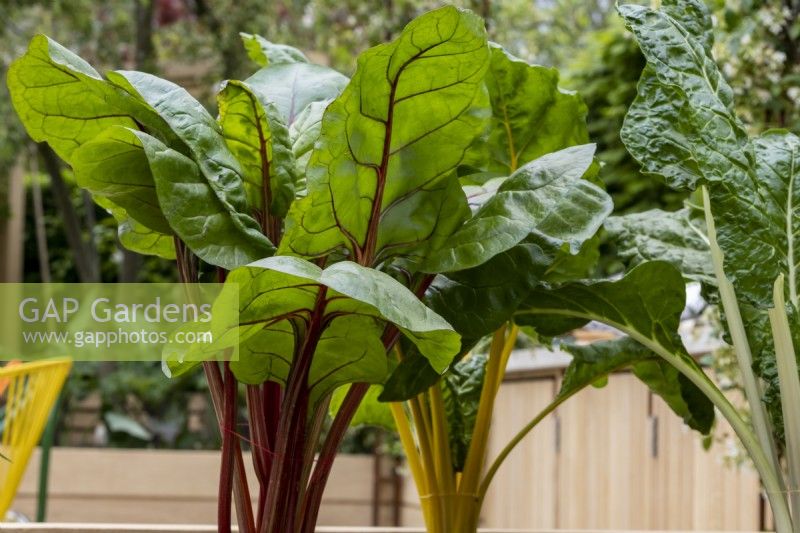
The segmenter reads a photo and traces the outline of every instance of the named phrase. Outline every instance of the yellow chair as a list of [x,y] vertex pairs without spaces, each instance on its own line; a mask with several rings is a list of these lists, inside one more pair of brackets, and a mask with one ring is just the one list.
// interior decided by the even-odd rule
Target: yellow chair
[[0,418],[2,437],[0,441],[0,490],[0,522],[4,519],[13,500],[32,453],[40,439],[51,410],[59,395],[73,362],[68,359],[53,359],[21,364],[10,364],[0,369],[0,389],[4,389],[0,403],[4,411]]

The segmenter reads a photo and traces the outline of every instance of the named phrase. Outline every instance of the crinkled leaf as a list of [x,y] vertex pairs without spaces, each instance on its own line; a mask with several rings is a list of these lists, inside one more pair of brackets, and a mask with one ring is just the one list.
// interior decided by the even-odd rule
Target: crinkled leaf
[[714,43],[713,27],[711,14],[708,7],[704,1],[700,0],[668,0],[661,3],[660,9],[680,24],[688,33],[691,37],[701,43],[706,51],[710,53]]
[[559,75],[556,69],[530,64],[512,55],[499,45],[491,43],[490,65],[486,75],[486,83],[492,104],[492,118],[486,139],[480,139],[471,147],[465,163],[486,170],[496,171],[506,175],[511,174],[524,164],[547,154],[573,145],[586,144],[589,140],[585,121],[587,110],[580,96],[573,92],[563,90],[558,87]]
[[725,272],[734,284],[738,296],[757,305],[769,306],[772,284],[780,272],[789,275],[795,261],[788,259],[791,239],[786,214],[789,205],[796,205],[793,164],[797,150],[797,137],[785,132],[771,132],[754,141],[749,139],[741,122],[734,113],[732,92],[703,43],[697,39],[696,25],[709,26],[708,19],[695,22],[687,29],[687,18],[669,16],[680,3],[673,0],[665,3],[671,9],[654,11],[643,7],[630,5],[620,7],[620,11],[636,37],[648,63],[639,86],[639,95],[627,115],[622,137],[629,151],[640,161],[647,172],[663,176],[672,187],[693,189],[699,184],[708,184],[719,235],[718,240],[725,256]]
[[[670,357],[678,358],[701,379],[708,379],[694,360],[688,354],[677,331],[685,304],[685,285],[681,273],[670,263],[651,260],[634,268],[618,281],[573,282],[556,288],[537,287],[531,292],[527,301],[516,314],[515,319],[519,324],[533,327],[537,331],[549,335],[564,333],[567,327],[593,320],[604,323],[620,330],[649,351],[668,353]],[[713,419],[713,409],[710,402],[687,380],[679,380],[681,397],[685,406],[676,398],[674,386],[666,386],[678,377],[664,365],[640,365],[637,375],[655,389],[692,427],[707,432]],[[613,345],[600,345],[598,350],[587,349],[583,354],[605,359],[602,364],[606,365],[614,361],[613,357],[625,357],[610,349]],[[569,378],[580,385],[579,378],[590,383],[596,381],[593,369],[589,367]]]
[[321,320],[326,326],[316,349],[310,371],[309,384],[313,397],[318,399],[340,385],[355,382],[381,383],[386,378],[387,360],[381,336],[386,322],[392,323],[410,340],[414,343],[438,372],[442,372],[458,351],[460,344],[459,336],[445,320],[425,306],[408,289],[386,274],[348,262],[337,263],[323,270],[312,263],[294,257],[274,256],[237,269],[230,273],[216,306],[230,304],[229,299],[235,297],[227,287],[238,286],[239,318],[215,312],[212,327],[216,339],[222,339],[213,349],[223,348],[227,332],[237,327],[240,346],[239,361],[233,366],[238,378],[247,383],[257,383],[266,380],[283,381],[294,353],[295,331],[303,331],[307,326],[321,287],[326,287],[326,302]]
[[648,62],[639,84],[638,95],[626,117],[621,136],[630,153],[641,163],[645,172],[664,176],[670,186],[680,189],[694,189],[699,182],[725,181],[739,183],[749,179],[747,169],[751,166],[753,155],[745,129],[733,112],[733,93],[703,44],[693,39],[687,30],[664,10],[655,11],[637,5],[622,5],[619,10],[629,28],[633,31]]
[[487,357],[482,354],[476,354],[459,362],[442,380],[443,399],[448,425],[453,468],[458,472],[463,471],[464,466],[472,438],[485,375]]
[[714,416],[714,405],[689,381],[672,366],[651,351],[629,337],[625,337],[615,340],[595,343],[584,346],[569,345],[563,347],[574,356],[565,373],[559,393],[559,397],[570,396],[588,386],[600,383],[604,385],[605,378],[611,373],[630,368],[636,376],[658,395],[691,427],[705,434],[709,432],[713,424]]
[[73,168],[78,185],[96,196],[102,196],[115,205],[125,210],[130,217],[134,218],[147,228],[162,234],[172,235],[172,230],[160,207],[148,160],[141,143],[133,130],[118,126],[111,126],[72,152],[71,159]]
[[604,224],[622,259],[634,266],[649,260],[664,260],[676,266],[686,278],[708,284],[715,284],[708,242],[703,232],[691,219],[688,209],[670,212],[654,209],[649,211],[621,216],[609,217]]
[[262,67],[269,65],[275,65],[289,63],[308,63],[306,56],[299,50],[293,47],[283,44],[274,43],[259,35],[240,32],[243,44],[250,59]]
[[486,201],[474,216],[446,241],[445,245],[430,256],[422,267],[428,272],[446,272],[478,266],[495,255],[511,248],[530,236],[542,244],[555,249],[563,248],[574,254],[578,253],[583,243],[594,235],[613,208],[611,199],[601,188],[581,178],[592,164],[595,146],[591,144],[568,148],[542,157],[525,165],[500,185],[496,193]]
[[265,200],[270,215],[283,218],[294,198],[295,164],[287,128],[274,105],[256,90],[242,82],[233,80],[227,82],[218,94],[219,120],[227,146],[241,165],[249,206],[264,211]]
[[7,81],[13,105],[30,136],[38,142],[46,141],[62,159],[71,164],[71,155],[76,148],[112,126],[138,128],[139,123],[154,131],[164,131],[165,124],[152,110],[104,79],[88,63],[59,44],[43,35],[36,35],[30,42],[27,52],[11,64],[8,71]]
[[231,212],[230,206],[222,202],[209,186],[199,167],[193,160],[166,146],[156,139],[142,132],[135,133],[142,144],[149,163],[161,207],[175,233],[202,259],[210,264],[230,269],[268,255],[274,250],[258,230],[248,227],[243,229],[239,213]]
[[[736,286],[738,292],[744,290],[740,287],[752,278],[754,287],[749,292],[758,303],[769,306],[768,299],[772,285],[781,273],[786,278],[792,303],[797,306],[797,289],[800,284],[800,274],[797,269],[800,264],[800,173],[800,137],[788,132],[775,130],[768,132],[753,140],[756,156],[756,173],[758,177],[758,194],[763,200],[763,210],[768,231],[771,238],[771,252],[758,257],[753,255],[753,250],[742,249],[752,245],[753,236],[757,238],[763,233],[752,234],[752,228],[743,227],[743,218],[737,219],[735,212],[728,207],[734,190],[730,189],[714,194],[720,207],[717,212],[722,211],[717,222],[719,241],[726,258],[726,271],[732,266],[740,281]],[[738,204],[743,203],[753,197],[740,191]],[[746,264],[749,260],[757,263]]]
[[330,100],[338,96],[347,84],[349,78],[334,70],[318,65],[306,63],[284,63],[263,68],[244,81],[247,85],[256,89],[265,96],[267,100],[275,104],[281,117],[287,125],[291,126],[303,110],[309,105],[314,102]]
[[[428,13],[412,21],[394,42],[373,48],[360,55],[355,75],[343,93],[325,111],[320,136],[308,165],[308,197],[294,203],[287,220],[287,233],[281,244],[281,252],[310,257],[320,256],[345,247],[355,257],[366,256],[369,261],[381,260],[397,246],[409,248],[435,234],[444,209],[432,209],[433,205],[466,204],[462,191],[447,184],[466,149],[481,130],[484,115],[482,81],[488,58],[485,31],[481,20],[472,14],[449,6]],[[446,224],[453,224],[452,215],[447,215]],[[448,197],[456,193],[460,196],[455,200]],[[433,202],[431,192],[440,198]]]
[[719,244],[724,256],[724,272],[733,284],[741,309],[757,372],[767,385],[765,398],[777,433],[781,433],[775,366],[766,311],[772,300],[772,285],[780,273],[789,281],[788,298],[796,300],[797,275],[795,246],[798,224],[795,211],[798,200],[796,187],[798,138],[788,132],[773,131],[751,140],[734,112],[732,93],[708,51],[708,17],[693,7],[703,17],[694,20],[681,14],[680,1],[664,1],[666,8],[656,11],[634,6],[621,6],[620,10],[649,62],[639,86],[639,94],[627,117],[622,137],[628,149],[643,165],[646,171],[664,176],[672,187],[690,189],[700,184],[707,185]]

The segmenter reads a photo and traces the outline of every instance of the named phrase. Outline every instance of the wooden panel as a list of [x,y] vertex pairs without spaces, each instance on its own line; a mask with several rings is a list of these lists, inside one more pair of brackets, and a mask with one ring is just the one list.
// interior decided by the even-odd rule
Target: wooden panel
[[585,528],[594,527],[628,529],[646,528],[646,493],[641,489],[644,482],[648,446],[647,389],[627,386],[631,377],[623,374],[610,376],[608,385],[603,389],[588,388],[564,404],[559,411],[561,422],[561,446],[559,456],[559,488],[558,528]]
[[[716,530],[755,530],[759,528],[761,499],[759,479],[754,469],[747,464],[737,466],[725,457],[726,445],[721,442],[715,442],[710,450],[704,450],[699,438],[677,419],[662,400],[655,397],[653,415],[657,418],[660,430],[657,458],[652,462],[654,473],[654,488],[660,498],[666,498],[668,503],[652,521],[659,527]],[[719,439],[732,436],[732,431],[724,420],[718,419],[716,431]]]
[[[80,522],[199,524],[215,523],[219,453],[214,451],[169,451],[78,448],[55,448],[51,459],[50,494],[48,517],[49,521]],[[320,513],[320,525],[371,525],[372,513],[373,458],[369,456],[342,455],[337,458]],[[33,457],[12,508],[30,517],[35,516],[36,492],[39,460],[37,452]],[[258,495],[250,458],[245,457],[253,499]]]
[[[551,416],[541,422],[512,453],[498,472],[485,501],[482,523],[499,528],[556,528],[557,465],[556,454],[556,418]],[[496,401],[494,418],[490,436],[488,457],[493,460],[511,438],[553,399],[556,385],[554,377],[531,380],[508,382],[503,385]]]

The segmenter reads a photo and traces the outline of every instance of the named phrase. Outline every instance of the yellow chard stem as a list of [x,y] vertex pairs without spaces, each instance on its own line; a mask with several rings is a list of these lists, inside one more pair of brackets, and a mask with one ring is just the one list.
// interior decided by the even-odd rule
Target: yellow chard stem
[[505,324],[494,333],[491,346],[474,429],[464,468],[458,489],[460,506],[458,515],[456,519],[456,532],[468,531],[467,526],[471,528],[477,520],[478,493],[488,442],[488,436],[498,385],[503,373],[504,356],[506,349],[506,326]]
[[436,476],[435,467],[436,463],[431,447],[431,441],[432,431],[425,412],[425,407],[419,396],[408,401],[412,412],[417,434],[417,438],[422,460],[422,464],[425,465],[424,471],[427,479],[428,489],[427,494],[420,496],[429,500],[435,525],[436,524],[437,531],[445,532],[443,520],[444,520],[443,511],[440,495],[442,491]]
[[788,490],[792,514],[794,518],[793,527],[794,533],[800,532],[800,479],[800,383],[795,351],[784,298],[784,277],[782,273],[774,282],[773,301],[775,306],[767,311],[772,328],[776,357],[776,365],[778,374],[785,433],[786,461],[788,468]]
[[[427,480],[420,458],[418,448],[414,440],[408,418],[401,403],[388,403],[394,419],[398,434],[405,452],[409,468],[420,496],[427,495],[430,491]],[[431,511],[430,500],[426,498],[421,498],[421,507],[425,522],[431,530],[433,530],[434,518]]]
[[434,450],[437,454],[437,476],[442,492],[442,504],[444,512],[444,520],[449,530],[452,526],[452,521],[457,512],[456,506],[459,500],[455,496],[455,484],[450,445],[449,429],[440,385],[438,383],[429,389],[430,409],[433,431]]

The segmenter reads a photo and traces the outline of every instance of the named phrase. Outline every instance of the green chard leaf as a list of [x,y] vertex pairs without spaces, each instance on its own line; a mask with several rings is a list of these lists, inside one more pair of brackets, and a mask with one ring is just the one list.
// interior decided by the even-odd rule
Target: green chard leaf
[[343,384],[356,382],[383,383],[388,371],[388,361],[381,337],[386,323],[392,323],[413,343],[437,372],[441,373],[457,353],[460,345],[459,336],[445,320],[421,303],[412,292],[386,274],[349,262],[339,262],[323,270],[312,263],[291,256],[274,256],[231,271],[217,305],[228,305],[231,298],[238,298],[239,318],[215,313],[212,328],[220,342],[211,349],[220,350],[233,337],[229,333],[236,328],[240,344],[239,361],[230,363],[237,378],[246,383],[260,383],[266,380],[284,382],[295,350],[295,335],[309,327],[312,313],[323,286],[325,302],[320,320],[324,327],[311,364],[309,382],[313,397],[319,399]]
[[116,205],[104,197],[95,195],[93,200],[113,216],[118,225],[118,236],[122,245],[127,249],[140,254],[157,256],[173,261],[176,257],[173,232],[161,233],[150,229],[131,217],[124,209]]
[[[485,263],[477,267],[436,277],[424,297],[425,304],[447,320],[461,336],[462,342],[459,356],[464,355],[476,345],[479,340],[493,332],[510,319],[518,308],[526,299],[532,289],[545,278],[548,267],[554,263],[553,256],[546,254],[537,244],[524,243],[497,255]],[[404,357],[384,385],[380,401],[403,401],[422,393],[439,380],[439,375],[413,347],[403,346]]]
[[241,166],[227,147],[220,126],[202,106],[182,88],[170,82],[145,73],[130,71],[117,71],[108,74],[111,81],[155,110],[167,124],[169,128],[185,145],[191,159],[181,152],[165,145],[155,138],[143,133],[138,134],[150,163],[162,209],[174,230],[199,257],[210,264],[230,269],[272,254],[275,249],[261,232],[258,224],[249,214]]
[[663,260],[671,263],[679,269],[687,279],[713,285],[715,281],[707,237],[704,233],[692,220],[688,209],[671,212],[654,209],[649,211],[621,216],[612,216],[606,220],[605,227],[613,242],[618,248],[618,252],[622,259],[634,266],[649,260]]
[[289,136],[291,144],[292,153],[294,157],[296,166],[296,196],[306,196],[306,174],[307,166],[315,144],[320,134],[323,115],[331,100],[323,100],[310,103],[296,118],[289,128]]
[[[626,354],[614,351],[618,349],[629,350],[628,357],[643,353],[639,348],[631,349],[630,343],[637,342],[645,350],[678,359],[703,379],[708,379],[692,357],[687,353],[677,332],[686,297],[684,282],[680,272],[668,262],[650,261],[635,267],[618,281],[575,282],[555,288],[538,287],[531,292],[526,303],[522,305],[515,315],[515,320],[518,324],[531,327],[545,336],[559,335],[592,320],[604,323],[617,329],[628,335],[631,339],[588,349],[578,355],[591,358],[598,367],[582,366],[586,361],[578,361],[569,382],[580,384],[582,379],[590,383],[602,378],[605,370],[625,359]],[[664,363],[640,364],[634,368],[638,377],[665,399],[676,412],[683,417],[690,426],[705,433],[710,429],[713,418],[713,405],[688,379],[678,378],[670,362],[665,359]],[[677,399],[674,383],[678,380],[682,402]]]
[[246,231],[242,231],[242,215],[231,211],[230,206],[225,205],[209,186],[199,167],[194,161],[143,132],[135,132],[142,144],[152,172],[160,204],[164,212],[171,221],[171,225],[177,234],[196,255],[208,263],[230,269],[249,262],[255,257],[270,255],[273,249],[257,229],[245,225]]
[[275,65],[291,63],[308,63],[306,56],[299,50],[293,47],[283,44],[274,43],[259,35],[240,32],[240,36],[247,53],[251,60],[260,66],[265,67],[269,65]]
[[689,381],[672,366],[654,353],[629,337],[624,337],[615,340],[595,343],[586,346],[562,345],[574,358],[566,370],[558,396],[561,398],[570,396],[590,385],[605,385],[606,377],[614,372],[630,368],[637,377],[664,400],[674,412],[678,415],[692,428],[706,435],[713,426],[714,416],[713,404]]
[[[648,62],[639,83],[638,94],[628,113],[620,136],[631,154],[640,162],[645,172],[663,176],[671,187],[678,189],[694,189],[698,183],[724,181],[742,183],[750,179],[747,171],[754,158],[744,127],[733,112],[733,92],[702,43],[695,41],[685,28],[665,10],[654,11],[638,5],[623,5],[617,8],[636,38]],[[668,1],[664,5],[676,5]]]
[[36,142],[47,142],[62,159],[72,165],[72,151],[113,125],[139,129],[138,123],[155,131],[165,131],[165,124],[151,109],[106,80],[84,60],[54,41],[43,35],[35,35],[30,43],[27,52],[11,64],[8,71],[7,81],[13,106],[29,134]]
[[297,119],[302,111],[314,102],[327,101],[337,97],[343,90],[348,82],[348,78],[342,74],[327,67],[308,63],[283,63],[264,67],[243,82],[250,87],[255,89],[268,101],[274,104],[285,124],[290,127]]
[[83,144],[71,154],[72,164],[78,185],[96,196],[102,196],[115,205],[125,210],[129,216],[135,219],[145,227],[161,234],[172,235],[172,230],[160,207],[155,185],[148,160],[142,145],[134,130],[119,126],[111,126],[100,133],[94,138]]
[[295,163],[287,128],[274,105],[257,90],[241,81],[227,81],[218,95],[219,119],[228,148],[242,166],[244,183],[249,205],[263,211],[266,202],[269,214],[283,219],[294,197]]
[[466,200],[453,172],[462,159],[465,150],[482,129],[485,112],[485,94],[482,83],[488,59],[485,31],[479,17],[450,6],[423,15],[409,24],[396,41],[370,49],[360,56],[356,73],[344,92],[328,107],[323,118],[320,135],[307,167],[308,195],[291,207],[280,252],[307,257],[318,257],[343,248],[361,262],[375,264],[396,255],[412,253],[426,247],[428,239],[445,239],[468,214]]
[[569,283],[555,288],[538,287],[530,292],[526,301],[515,314],[515,320],[518,324],[531,326],[548,336],[562,334],[569,330],[559,330],[560,324],[558,317],[568,317],[586,322],[594,320],[608,324],[634,337],[657,343],[673,352],[683,350],[682,342],[677,332],[686,297],[684,281],[679,271],[668,262],[652,261],[636,266],[618,281],[594,281]]
[[530,64],[512,55],[499,45],[491,42],[490,64],[486,76],[486,82],[492,106],[492,118],[485,138],[478,139],[471,148],[463,164],[508,175],[524,164],[547,154],[570,146],[587,143],[589,139],[585,121],[587,110],[580,96],[573,92],[563,90],[558,87],[559,75],[556,69]]
[[423,265],[424,270],[431,272],[446,272],[465,269],[479,265],[495,255],[511,248],[529,237],[549,249],[563,249],[574,255],[579,252],[584,242],[592,238],[613,208],[611,199],[601,188],[582,178],[592,165],[596,146],[590,144],[568,148],[546,155],[523,166],[502,183],[497,190],[460,229],[446,241],[444,245],[433,253]]
[[[798,137],[785,131],[771,131],[751,140],[734,112],[732,92],[713,60],[710,51],[710,18],[697,0],[686,6],[676,0],[665,0],[658,11],[631,5],[619,7],[620,12],[635,35],[648,63],[639,85],[638,95],[625,121],[622,138],[631,154],[641,162],[646,172],[662,176],[672,188],[692,190],[703,184],[708,188],[711,210],[717,229],[717,240],[724,257],[724,273],[733,285],[749,342],[756,371],[766,384],[765,398],[777,435],[781,434],[779,393],[774,353],[766,311],[772,304],[772,285],[782,273],[787,281],[787,296],[790,301],[797,302],[797,263],[795,237],[798,232],[797,204],[800,200],[796,189]],[[795,324],[793,334],[797,336],[800,329]]]

